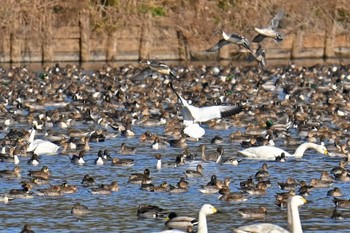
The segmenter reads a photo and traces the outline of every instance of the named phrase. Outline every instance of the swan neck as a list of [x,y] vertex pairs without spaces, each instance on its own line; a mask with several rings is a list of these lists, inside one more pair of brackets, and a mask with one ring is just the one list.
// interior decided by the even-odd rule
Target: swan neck
[[287,215],[288,221],[288,229],[289,229],[291,233],[303,233],[299,213],[298,206],[296,206],[292,200],[289,204],[288,202],[288,217]]
[[33,127],[31,130],[30,136],[28,140],[29,143],[32,143],[34,140],[35,135],[36,131]]
[[294,156],[297,157],[303,157],[305,151],[310,148],[315,148],[316,144],[307,142],[308,143],[304,143],[299,146],[296,150]]
[[199,211],[198,225],[198,229],[197,233],[208,233],[207,224],[206,215],[200,212]]

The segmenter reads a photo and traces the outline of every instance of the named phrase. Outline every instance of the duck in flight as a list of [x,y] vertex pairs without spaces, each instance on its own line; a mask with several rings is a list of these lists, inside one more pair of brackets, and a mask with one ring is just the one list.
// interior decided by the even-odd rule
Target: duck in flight
[[259,43],[265,38],[267,37],[272,38],[276,41],[279,42],[283,40],[284,38],[277,30],[279,23],[279,21],[283,18],[284,14],[284,10],[280,10],[269,22],[268,26],[264,28],[255,28],[255,32],[256,30],[259,34],[253,38],[252,42]]
[[248,62],[251,62],[255,60],[257,61],[259,66],[264,67],[266,66],[266,62],[265,57],[266,57],[266,53],[265,49],[262,48],[260,44],[259,45],[257,49],[256,50],[254,54],[254,52],[250,52],[250,55],[248,57]]
[[144,63],[147,64],[150,69],[164,75],[168,75],[169,76],[177,78],[176,77],[176,75],[172,69],[167,65],[163,63],[153,60],[141,60],[140,63]]
[[229,35],[227,34],[222,30],[222,33],[223,39],[219,40],[215,45],[204,51],[209,52],[213,52],[217,51],[224,46],[233,43],[231,44],[236,44],[240,47],[242,46],[252,52],[252,51],[250,48],[249,42],[248,39],[241,35],[240,35],[233,33]]

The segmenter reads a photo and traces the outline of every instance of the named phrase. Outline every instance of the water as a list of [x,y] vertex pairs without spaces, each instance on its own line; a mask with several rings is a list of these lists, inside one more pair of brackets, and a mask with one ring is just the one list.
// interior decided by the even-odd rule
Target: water
[[[151,149],[150,144],[139,142],[139,136],[147,130],[162,135],[164,128],[160,126],[150,128],[137,126],[133,126],[136,136],[132,138],[118,136],[99,143],[94,142],[90,143],[91,149],[86,155],[86,164],[81,166],[70,163],[68,156],[63,154],[51,155],[42,155],[39,166],[34,167],[25,163],[29,158],[20,158],[20,163],[22,179],[30,178],[26,175],[29,170],[39,170],[44,165],[48,166],[52,174],[51,185],[61,184],[65,179],[70,184],[78,186],[78,192],[74,194],[66,194],[60,197],[50,197],[36,196],[31,199],[16,199],[6,204],[0,202],[0,232],[19,232],[25,223],[29,223],[35,232],[150,232],[158,232],[166,229],[164,219],[137,219],[137,207],[141,204],[157,205],[167,210],[176,212],[180,215],[184,215],[196,217],[201,206],[205,203],[210,203],[220,211],[208,217],[208,224],[209,232],[231,232],[233,228],[252,223],[263,222],[274,223],[287,228],[287,216],[285,208],[280,208],[275,205],[274,193],[281,192],[276,182],[284,182],[289,177],[309,182],[313,178],[319,178],[322,171],[329,171],[339,163],[340,158],[330,158],[311,150],[307,151],[303,159],[288,159],[287,163],[268,162],[268,170],[271,176],[272,187],[268,188],[267,194],[262,196],[250,196],[246,202],[236,203],[229,203],[218,200],[219,194],[208,195],[198,192],[200,185],[206,184],[210,179],[211,175],[216,174],[220,180],[230,176],[231,180],[230,187],[232,191],[238,191],[239,183],[257,172],[260,168],[263,162],[255,160],[243,159],[239,166],[223,165],[218,165],[212,162],[191,161],[178,168],[167,168],[159,170],[155,168],[156,161],[154,153],[162,153],[165,161],[174,161],[176,155],[181,154],[181,149],[169,147],[158,151]],[[308,203],[299,209],[304,232],[349,232],[349,209],[339,209],[346,219],[334,220],[330,218],[334,208],[332,198],[325,195],[330,188],[321,188],[312,190],[311,195],[307,197]],[[194,169],[198,163],[202,163],[204,170],[204,177],[188,179],[190,185],[189,192],[180,194],[159,193],[140,190],[138,185],[127,183],[130,173],[141,172],[146,168],[150,169],[154,184],[159,185],[162,181],[166,181],[170,184],[176,184],[186,169]],[[228,130],[213,130],[203,125],[207,133],[200,142],[187,142],[192,153],[199,153],[199,145],[205,143],[210,151],[215,151],[218,145],[210,144],[210,140],[217,134],[225,139],[223,146],[225,156],[234,155],[242,148],[239,141],[232,142],[228,140],[230,134],[238,130],[232,125]],[[81,181],[85,174],[95,177],[97,183],[110,183],[115,180],[120,184],[120,191],[107,195],[92,195],[89,188],[81,187]],[[107,149],[112,152],[112,156],[135,159],[135,165],[131,167],[115,167],[108,164],[101,166],[94,165],[93,161],[100,149]],[[237,210],[241,208],[252,207],[263,205],[269,210],[266,219],[255,220],[242,219]],[[5,193],[12,189],[20,188],[20,179],[11,180],[0,178],[0,193]],[[85,216],[73,216],[70,212],[72,207],[77,201],[89,207],[91,212]],[[129,146],[138,146],[136,155],[125,156],[119,154],[120,145],[124,142]],[[349,199],[349,183],[343,182],[336,182],[333,187],[338,186],[343,192],[343,198]],[[276,145],[292,153],[296,149],[292,146],[285,146],[282,141],[276,141]],[[9,163],[0,163],[0,170],[11,169],[15,166]],[[24,124],[10,126],[17,129],[29,129],[30,125]],[[87,130],[91,126],[79,123],[76,128]],[[4,137],[9,129],[5,129],[0,132],[0,138]],[[297,131],[291,128],[289,133],[297,138]],[[65,130],[54,128],[52,130],[65,132]],[[44,137],[39,131],[38,139]],[[284,99],[283,94],[279,93],[278,97]],[[322,123],[331,125],[331,121]],[[330,150],[335,148],[328,144]],[[252,119],[248,116],[246,120]]]
[[[37,168],[26,164],[27,158],[20,158],[23,178],[28,170],[40,169],[42,165],[47,165],[51,170],[53,177],[50,184],[59,184],[65,179],[71,184],[79,186],[78,192],[74,194],[66,194],[61,197],[42,197],[36,196],[32,199],[16,199],[6,204],[0,202],[0,224],[3,232],[19,232],[24,223],[30,223],[36,232],[147,232],[156,232],[166,229],[163,220],[155,219],[137,219],[136,212],[139,204],[150,204],[157,205],[167,210],[176,212],[182,215],[196,216],[201,205],[205,203],[212,203],[220,212],[208,217],[209,232],[230,232],[232,228],[255,222],[271,222],[286,228],[286,209],[281,209],[274,204],[274,194],[281,191],[277,185],[277,181],[284,181],[288,177],[309,181],[312,177],[319,178],[321,171],[328,171],[338,164],[339,158],[330,158],[308,150],[303,159],[289,159],[286,163],[268,162],[272,185],[268,190],[267,194],[262,196],[250,196],[246,202],[236,203],[228,203],[218,200],[218,194],[208,195],[199,193],[198,188],[209,181],[212,174],[216,174],[219,178],[230,177],[232,181],[230,186],[233,191],[238,191],[239,182],[254,174],[261,167],[262,161],[250,160],[243,160],[239,166],[223,165],[217,165],[213,162],[203,163],[204,173],[203,178],[191,178],[189,192],[181,194],[173,194],[142,191],[137,185],[127,183],[129,174],[135,172],[142,172],[145,167],[150,168],[154,184],[160,184],[163,180],[175,185],[186,169],[193,169],[201,161],[194,161],[177,168],[166,168],[159,170],[155,169],[156,160],[152,157],[157,151],[164,155],[164,161],[173,160],[177,154],[181,153],[181,149],[169,148],[158,151],[151,149],[149,144],[139,143],[138,137],[130,138],[117,137],[100,143],[91,143],[91,148],[86,157],[86,164],[82,166],[71,164],[67,155],[45,155],[41,157],[41,163]],[[326,196],[326,191],[331,188],[314,189],[307,199],[311,202],[299,208],[304,232],[335,232],[348,232],[349,219],[337,221],[330,218],[334,205],[331,198]],[[82,187],[80,183],[85,173],[95,177],[98,183],[109,183],[116,179],[120,186],[120,191],[107,195],[92,195],[87,188]],[[132,167],[117,167],[109,165],[97,166],[92,163],[99,149],[109,149],[113,156],[134,158],[136,164]],[[241,218],[237,210],[243,207],[256,207],[262,204],[268,208],[268,214],[266,218],[261,220],[247,220]],[[208,143],[209,150],[215,150],[217,145],[210,145],[210,139],[215,135],[220,135],[226,139],[235,128],[219,131],[206,128],[207,134],[201,142],[189,142],[189,148],[194,152],[199,152],[199,143]],[[72,205],[77,202],[84,204],[92,211],[89,215],[79,217],[73,216],[70,212]],[[138,147],[136,155],[124,156],[118,154],[119,147],[122,142]],[[1,179],[1,191],[6,192],[13,188],[19,188],[19,180],[11,180]],[[225,155],[235,154],[241,148],[239,143],[224,142]],[[162,132],[163,127],[148,128],[134,127],[137,136],[146,130],[157,132]],[[348,197],[349,183],[339,183],[333,185],[342,188],[345,197]],[[0,169],[13,168],[12,164],[0,163]],[[288,151],[293,152],[294,148],[288,147]],[[343,210],[343,214],[346,218],[347,210]]]

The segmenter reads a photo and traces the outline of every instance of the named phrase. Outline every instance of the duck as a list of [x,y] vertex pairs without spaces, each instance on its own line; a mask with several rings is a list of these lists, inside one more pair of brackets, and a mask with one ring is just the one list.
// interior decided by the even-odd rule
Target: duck
[[39,196],[48,196],[52,197],[61,196],[63,195],[63,193],[60,186],[56,185],[54,185],[47,188],[41,189],[36,190],[36,194]]
[[219,146],[216,151],[215,153],[209,154],[205,152],[206,147],[205,144],[201,144],[200,146],[201,152],[201,157],[203,161],[215,161],[217,163],[221,163],[223,154],[224,154],[224,150],[222,146]]
[[137,217],[142,218],[165,218],[169,213],[162,208],[158,207],[160,206],[145,204],[140,204],[138,207],[137,213]]
[[233,33],[229,35],[227,34],[222,30],[222,33],[223,39],[220,39],[214,46],[204,51],[209,52],[213,52],[217,51],[224,46],[233,43],[231,44],[236,44],[240,47],[242,46],[250,51],[251,51],[248,39],[241,35],[234,33]]
[[337,198],[338,197],[333,197],[333,201],[336,207],[339,208],[346,208],[350,207],[350,200]]
[[167,65],[163,63],[159,62],[155,60],[141,60],[140,63],[144,63],[147,64],[150,69],[164,75],[167,75],[176,78],[176,75],[172,69]]
[[327,155],[328,155],[328,151],[326,147],[323,145],[319,145],[314,143],[308,142],[306,142],[297,147],[297,148],[294,154],[291,154],[277,147],[271,146],[265,146],[251,147],[238,152],[239,154],[249,158],[267,160],[275,160],[275,156],[278,155],[282,155],[280,154],[285,153],[286,157],[292,157],[299,158],[303,157],[305,150],[309,149],[313,149],[322,154]]
[[99,165],[103,165],[105,162],[103,155],[104,157],[104,155],[102,150],[99,150],[97,156],[98,157],[94,160],[94,164]]
[[269,177],[270,175],[268,171],[267,172],[268,167],[267,163],[263,163],[261,168],[257,173],[256,171],[255,178],[258,178],[263,177],[261,178]]
[[295,190],[289,190],[288,192],[276,193],[275,196],[276,201],[276,205],[282,208],[283,207],[287,205],[289,197],[294,196],[296,195]]
[[187,178],[200,177],[204,176],[203,175],[203,168],[201,164],[199,164],[196,166],[196,170],[186,170],[184,173]]
[[51,175],[49,170],[48,166],[44,166],[40,169],[42,170],[37,171],[37,170],[32,171],[28,171],[28,176],[31,176],[33,178],[38,178],[42,179],[47,180],[49,179]]
[[222,160],[222,164],[237,166],[241,163],[242,160],[238,160],[237,157],[233,156],[229,156],[231,157],[225,158]]
[[277,12],[277,13],[269,22],[268,26],[264,28],[255,28],[255,32],[256,30],[258,33],[258,35],[253,38],[252,42],[258,43],[262,41],[265,37],[272,38],[278,42],[282,41],[284,38],[280,33],[275,30],[278,28],[279,22],[283,17],[284,16],[284,12],[285,11],[281,10]]
[[164,168],[177,167],[183,165],[185,160],[185,156],[182,154],[181,154],[177,156],[175,161],[173,162],[162,162],[162,155],[163,154],[157,153],[153,156],[157,159],[156,168],[159,169]]
[[194,217],[182,216],[178,216],[178,214],[174,212],[169,212],[168,217],[167,216],[165,225],[169,228],[177,228],[187,229],[188,226],[193,226],[197,224],[198,222],[198,220]]
[[76,193],[78,189],[77,186],[73,185],[69,185],[67,181],[63,181],[61,185],[60,184],[60,188],[62,192],[62,193],[67,194],[71,194]]
[[151,146],[152,149],[157,150],[163,149],[167,148],[170,144],[167,142],[163,140],[161,140],[158,136],[156,137],[155,138]]
[[174,186],[170,185],[169,192],[170,193],[181,193],[188,192],[188,188],[189,186],[188,182],[183,178],[185,177],[181,177],[179,182],[177,182],[176,186]]
[[5,162],[14,163],[15,165],[19,164],[20,160],[19,161],[18,155],[14,154],[14,153],[16,149],[16,147],[11,147],[9,148],[9,152],[8,154],[4,152],[6,151],[5,146],[4,148],[3,146],[2,151],[0,155],[0,162]]
[[16,178],[20,178],[21,176],[20,171],[21,173],[21,168],[19,166],[16,166],[12,169],[14,170],[0,170],[0,177],[9,179]]
[[85,187],[87,187],[95,185],[95,179],[88,174],[86,174],[83,178],[81,182],[81,184]]
[[9,195],[7,194],[4,195],[1,195],[0,198],[0,202],[6,204],[11,200],[13,199],[9,198]]
[[223,182],[219,180],[215,180],[214,184],[213,182],[212,184],[213,177],[212,175],[211,183],[210,181],[207,185],[204,186],[203,184],[200,188],[199,191],[204,194],[213,194],[218,193],[221,188],[225,186],[229,187],[230,183],[230,178],[226,177]]
[[112,193],[113,192],[118,192],[119,190],[119,186],[117,181],[112,181],[111,184],[100,184],[99,187],[93,188],[91,188],[91,193],[95,195],[107,195]]
[[21,232],[19,233],[35,233],[32,229],[31,225],[27,224],[26,223],[23,227]]
[[316,178],[312,178],[309,185],[314,187],[315,188],[323,188],[332,186],[334,182],[325,180],[318,179]]
[[238,213],[240,213],[243,218],[255,219],[256,218],[265,218],[267,214],[267,208],[263,206],[259,206],[258,208],[242,208],[238,209]]
[[145,168],[143,173],[133,173],[129,176],[128,183],[136,184],[147,183],[145,184],[150,184],[151,182],[150,174],[150,170],[147,168]]
[[287,160],[286,161],[286,156],[284,152],[282,152],[281,155],[275,156],[275,161],[278,162],[286,162]]
[[49,141],[41,139],[34,139],[36,132],[36,131],[33,127],[30,131],[30,135],[28,141],[29,144],[26,151],[28,152],[32,152],[38,155],[49,154],[56,154],[60,148],[61,147]]
[[248,200],[248,197],[244,194],[246,193],[240,192],[230,192],[230,190],[228,186],[224,186],[219,190],[219,194],[221,194],[221,197],[220,195],[219,200],[229,202],[243,202]]
[[78,202],[76,203],[75,203],[71,209],[71,214],[76,215],[85,215],[89,213],[90,211],[87,206],[84,205]]
[[260,223],[243,226],[237,228],[233,230],[233,231],[237,233],[252,232],[284,232],[301,233],[303,232],[301,223],[299,213],[298,207],[305,204],[307,202],[305,198],[299,195],[294,195],[296,196],[289,197],[288,202],[287,211],[287,215],[288,231],[285,229],[277,225],[268,223]]
[[125,166],[129,167],[134,165],[134,159],[127,159],[114,157],[112,160],[111,165],[116,166]]
[[286,182],[277,182],[278,185],[280,189],[285,190],[295,190],[297,188],[298,184],[298,183],[294,178],[288,177],[286,180]]
[[327,191],[327,196],[338,197],[342,196],[343,195],[340,189],[341,188],[335,187],[332,189]]
[[250,55],[248,55],[247,61],[250,62],[254,60],[256,60],[258,62],[258,66],[261,67],[265,67],[266,65],[266,53],[265,49],[262,48],[260,44],[259,43],[258,47],[255,52],[254,52],[250,50]]
[[85,164],[84,155],[85,157],[85,151],[83,150],[81,150],[78,155],[75,154],[71,157],[69,157],[71,162],[74,164],[82,165]]
[[264,182],[258,182],[256,186],[257,187],[253,187],[243,188],[242,190],[247,193],[251,195],[264,195],[266,194],[267,186]]
[[136,152],[136,147],[131,147],[126,145],[126,143],[122,143],[121,145],[120,154],[125,155],[135,154]]
[[35,166],[38,166],[39,164],[39,157],[38,155],[34,153],[31,157],[27,162],[27,164]]

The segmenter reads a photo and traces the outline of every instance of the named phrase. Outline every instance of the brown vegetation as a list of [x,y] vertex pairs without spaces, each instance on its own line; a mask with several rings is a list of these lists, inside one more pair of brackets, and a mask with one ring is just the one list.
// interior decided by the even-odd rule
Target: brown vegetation
[[271,0],[255,0],[251,1],[239,0],[115,0],[2,0],[0,6],[0,20],[1,40],[6,35],[21,38],[30,38],[33,43],[41,44],[47,37],[47,33],[54,33],[56,28],[62,26],[78,25],[83,14],[90,17],[91,30],[109,33],[130,26],[144,26],[160,28],[174,28],[193,44],[200,47],[204,43],[213,42],[213,32],[221,28],[231,32],[241,33],[249,37],[253,36],[255,26],[264,26],[277,10],[282,8],[287,12],[281,23],[286,33],[292,33],[300,29],[312,31],[325,31],[335,23],[337,28],[342,31],[350,29],[350,5],[348,0],[335,0],[331,1],[317,0],[295,0],[291,1]]

